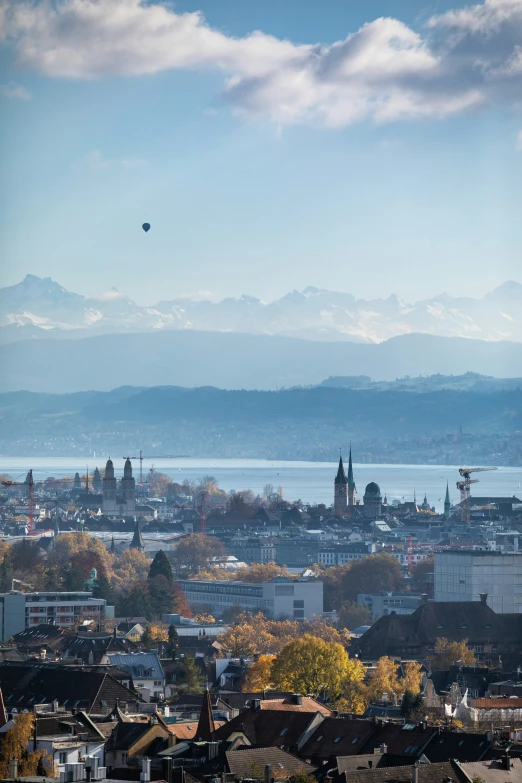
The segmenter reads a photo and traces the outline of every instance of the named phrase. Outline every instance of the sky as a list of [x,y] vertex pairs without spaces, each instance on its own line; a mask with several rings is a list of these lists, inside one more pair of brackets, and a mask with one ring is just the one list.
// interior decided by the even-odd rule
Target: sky
[[[445,291],[455,295],[480,296],[506,280],[522,280],[522,0],[486,0],[478,5],[442,0],[180,0],[176,4],[137,0],[0,0],[0,150],[2,205],[0,212],[0,286],[12,285],[29,273],[53,278],[70,290],[92,296],[116,287],[144,305],[184,295],[221,297],[247,294],[270,300],[291,290],[314,286],[371,298],[397,294],[410,302]],[[145,220],[152,226],[146,235],[140,227]]]

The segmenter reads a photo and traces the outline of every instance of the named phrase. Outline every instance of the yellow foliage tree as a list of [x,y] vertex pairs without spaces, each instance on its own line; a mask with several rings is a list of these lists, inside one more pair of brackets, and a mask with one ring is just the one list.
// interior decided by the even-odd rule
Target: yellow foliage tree
[[0,778],[4,779],[9,778],[9,764],[12,759],[18,759],[18,773],[19,777],[35,776],[40,760],[45,763],[48,756],[47,751],[39,750],[28,752],[27,747],[31,739],[34,722],[34,713],[21,713],[15,718],[13,727],[4,733],[0,757]]
[[445,638],[437,638],[434,650],[434,655],[430,658],[430,662],[432,669],[441,670],[448,670],[452,665],[456,663],[473,666],[477,664],[477,661],[473,651],[468,649],[468,640],[466,639],[459,642],[451,642]]
[[353,681],[346,681],[343,685],[340,697],[335,703],[335,709],[339,711],[352,713],[359,715],[363,714],[369,703],[369,697],[368,690],[363,682]]
[[143,581],[147,578],[151,563],[150,556],[135,549],[129,549],[123,551],[114,561],[113,569],[111,574],[113,586],[117,592],[122,592],[127,589],[131,589],[134,584]]
[[421,691],[422,677],[422,665],[416,661],[410,661],[404,665],[404,677],[399,682],[401,696],[406,690],[413,694],[417,694]]
[[263,653],[269,653],[272,647],[275,643],[275,638],[262,629],[258,629],[248,624],[235,624],[226,633],[216,637],[221,646],[223,654],[227,654],[233,657],[253,657],[258,654]]
[[256,693],[268,690],[272,685],[272,666],[275,659],[275,655],[260,655],[256,661],[248,668],[241,689],[245,693]]
[[196,623],[203,624],[212,624],[216,622],[214,616],[208,613],[201,613],[196,615],[195,615],[194,619]]
[[368,684],[368,693],[371,699],[381,700],[383,693],[399,695],[404,690],[399,682],[397,671],[397,664],[387,656],[382,656],[378,661],[375,668],[370,674]]
[[286,645],[273,663],[272,670],[274,685],[279,688],[307,695],[317,696],[324,692],[332,701],[340,697],[343,684],[347,681],[360,682],[364,677],[364,668],[360,661],[350,659],[342,645],[335,643],[328,643],[317,637],[306,634]]

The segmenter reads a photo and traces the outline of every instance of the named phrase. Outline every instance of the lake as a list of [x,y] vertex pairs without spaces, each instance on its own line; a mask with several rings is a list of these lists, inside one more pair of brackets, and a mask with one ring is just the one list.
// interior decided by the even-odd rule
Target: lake
[[[154,468],[180,483],[185,479],[198,480],[207,474],[217,478],[219,487],[227,491],[249,489],[262,495],[264,485],[282,486],[285,499],[290,500],[300,499],[305,502],[331,504],[333,500],[333,483],[338,463],[297,462],[256,460],[179,458],[171,460],[156,460]],[[354,464],[354,474],[359,499],[363,496],[365,486],[371,481],[376,481],[390,502],[397,499],[413,500],[414,488],[420,504],[426,492],[429,503],[438,511],[442,511],[447,480],[449,484],[451,501],[456,503],[460,498],[455,485],[459,477],[457,466],[365,464]],[[31,467],[36,481],[52,476],[73,475],[77,470],[81,474],[104,466],[106,458],[15,458],[2,457],[0,461],[0,472],[22,480]],[[495,471],[478,474],[480,483],[474,486],[475,495],[521,496],[522,467],[500,467]],[[124,459],[114,459],[116,475],[122,475]],[[139,461],[133,461],[134,477],[139,477]],[[152,463],[144,461],[144,478]]]

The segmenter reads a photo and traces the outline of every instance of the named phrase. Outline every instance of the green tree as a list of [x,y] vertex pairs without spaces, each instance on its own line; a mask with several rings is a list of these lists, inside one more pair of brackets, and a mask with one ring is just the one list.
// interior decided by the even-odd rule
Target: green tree
[[175,660],[179,644],[179,637],[176,628],[173,624],[170,624],[168,630],[168,654],[172,660]]
[[108,605],[113,605],[114,601],[114,596],[112,586],[106,573],[103,571],[97,575],[96,583],[93,588],[93,597],[106,600]]
[[166,578],[168,582],[172,582],[173,578],[172,568],[168,559],[163,550],[159,550],[152,561],[149,571],[148,578],[153,579],[158,576],[162,576]]
[[4,555],[0,567],[0,592],[8,592],[12,589],[13,569],[13,565],[9,550]]
[[415,722],[422,717],[425,711],[423,707],[423,701],[420,693],[413,693],[412,691],[406,690],[402,698],[400,710],[400,714],[408,721],[413,721]]
[[185,655],[181,668],[186,689],[191,693],[198,693],[203,691],[203,685],[205,678],[200,669],[198,668],[194,657],[189,655]]
[[141,643],[148,651],[154,645],[154,641],[151,630],[149,622],[146,626],[141,638]]

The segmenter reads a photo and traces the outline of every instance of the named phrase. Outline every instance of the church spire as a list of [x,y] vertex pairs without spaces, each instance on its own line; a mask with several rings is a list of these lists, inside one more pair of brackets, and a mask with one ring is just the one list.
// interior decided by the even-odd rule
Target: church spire
[[215,730],[215,725],[212,711],[212,707],[210,695],[208,688],[204,691],[202,705],[195,737],[196,741],[210,741]]
[[340,456],[338,470],[335,480],[335,484],[347,484],[347,480],[346,477],[342,457],[342,453]]
[[444,516],[448,519],[451,515],[451,503],[449,493],[449,483],[447,482],[446,492],[444,504]]
[[351,444],[350,442],[349,458],[348,473],[347,477],[348,485],[351,490],[355,490],[355,484],[353,472],[352,457],[352,453]]
[[138,521],[136,519],[134,532],[132,540],[130,546],[130,548],[136,549],[140,551],[145,551],[145,546],[139,525]]

